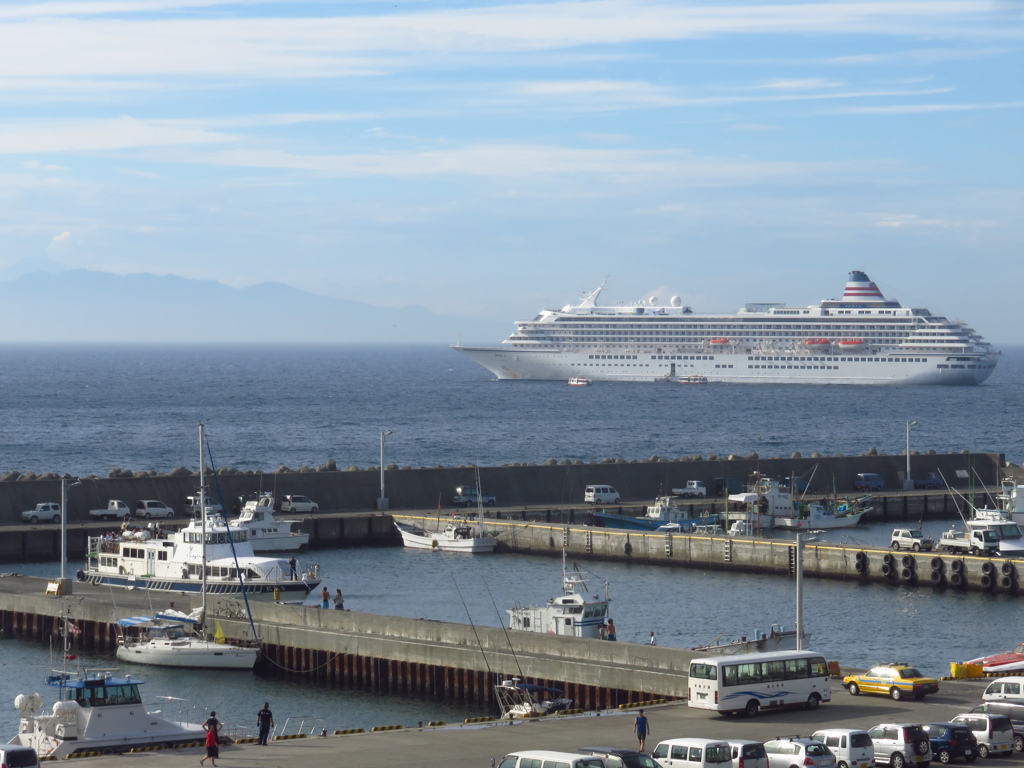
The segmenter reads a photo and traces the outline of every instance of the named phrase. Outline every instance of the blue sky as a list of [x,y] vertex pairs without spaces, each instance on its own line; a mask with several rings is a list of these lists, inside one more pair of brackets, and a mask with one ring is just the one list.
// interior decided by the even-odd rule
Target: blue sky
[[993,342],[1024,343],[1024,327],[1017,318],[1022,279],[1024,3],[1007,1],[721,2],[582,0],[575,2],[220,2],[216,0],[98,0],[91,2],[4,3],[0,8],[0,270],[7,277],[40,265],[214,279],[238,287],[274,280],[321,294],[389,306],[420,304],[436,313],[465,316],[464,340],[498,341],[515,319],[570,302],[609,276],[606,299],[627,301],[678,294],[698,311],[733,311],[749,300],[807,304],[841,294],[848,270],[865,269],[888,296],[966,321]]

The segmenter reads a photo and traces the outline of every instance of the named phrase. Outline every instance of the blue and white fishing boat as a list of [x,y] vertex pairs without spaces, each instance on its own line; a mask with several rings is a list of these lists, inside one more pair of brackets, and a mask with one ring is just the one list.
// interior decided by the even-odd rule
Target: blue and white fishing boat
[[646,508],[645,516],[635,517],[601,511],[592,514],[597,525],[610,528],[646,531],[663,530],[683,532],[693,531],[699,526],[716,526],[720,523],[718,514],[702,513],[693,509],[691,505],[685,503],[681,495],[667,495],[657,497],[654,503]]
[[571,572],[567,566],[566,553],[563,549],[563,592],[561,596],[549,599],[544,606],[522,606],[517,602],[508,612],[510,616],[510,629],[583,638],[598,638],[602,636],[601,629],[608,622],[610,600],[608,582],[602,582],[604,596],[590,592],[578,565],[574,563]]

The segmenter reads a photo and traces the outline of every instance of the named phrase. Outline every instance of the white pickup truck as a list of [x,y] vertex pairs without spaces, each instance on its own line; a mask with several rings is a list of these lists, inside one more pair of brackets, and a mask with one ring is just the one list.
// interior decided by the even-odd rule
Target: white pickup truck
[[59,524],[61,516],[61,511],[60,504],[51,502],[38,503],[32,510],[23,511],[21,514],[21,519],[34,524],[41,520],[45,522],[48,521]]
[[685,487],[670,489],[674,496],[685,498],[706,498],[707,492],[704,482],[697,480],[689,480]]
[[963,532],[953,529],[942,534],[938,543],[939,549],[948,551],[952,553],[968,553],[975,554],[979,553],[994,554],[998,551],[999,543],[999,537],[995,532],[988,530],[970,530]]
[[108,503],[107,507],[103,509],[93,509],[89,510],[90,517],[103,520],[126,519],[130,517],[132,512],[130,507],[124,501],[111,499]]

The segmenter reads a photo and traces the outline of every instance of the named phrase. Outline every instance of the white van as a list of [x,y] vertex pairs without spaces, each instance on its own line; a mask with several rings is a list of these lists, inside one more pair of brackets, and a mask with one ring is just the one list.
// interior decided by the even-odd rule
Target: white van
[[731,768],[732,762],[731,748],[727,741],[703,738],[675,738],[660,742],[650,756],[663,768]]
[[507,754],[498,764],[497,768],[606,768],[606,764],[601,757],[564,752],[540,750],[531,750]]
[[616,504],[620,502],[620,496],[616,490],[612,487],[607,485],[588,485],[585,489],[585,493],[584,502],[591,504],[605,504],[607,503]]
[[874,747],[872,739],[866,731],[855,729],[845,729],[838,728],[820,730],[813,733],[811,738],[824,743],[835,756],[837,761],[837,768],[872,768],[874,764]]
[[731,750],[732,768],[769,768],[769,760],[763,742],[747,740],[730,740],[728,742]]
[[995,679],[986,688],[982,696],[983,701],[1014,700],[1024,700],[1024,676],[1008,676]]

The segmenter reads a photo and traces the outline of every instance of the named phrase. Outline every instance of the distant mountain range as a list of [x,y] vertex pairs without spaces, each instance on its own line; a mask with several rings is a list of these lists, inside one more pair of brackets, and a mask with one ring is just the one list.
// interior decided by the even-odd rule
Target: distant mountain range
[[421,306],[389,308],[317,295],[278,283],[264,283],[239,290],[218,282],[148,274],[117,275],[85,270],[30,272],[0,284],[0,342],[181,342],[456,343],[459,331],[467,328],[473,321],[436,315]]

